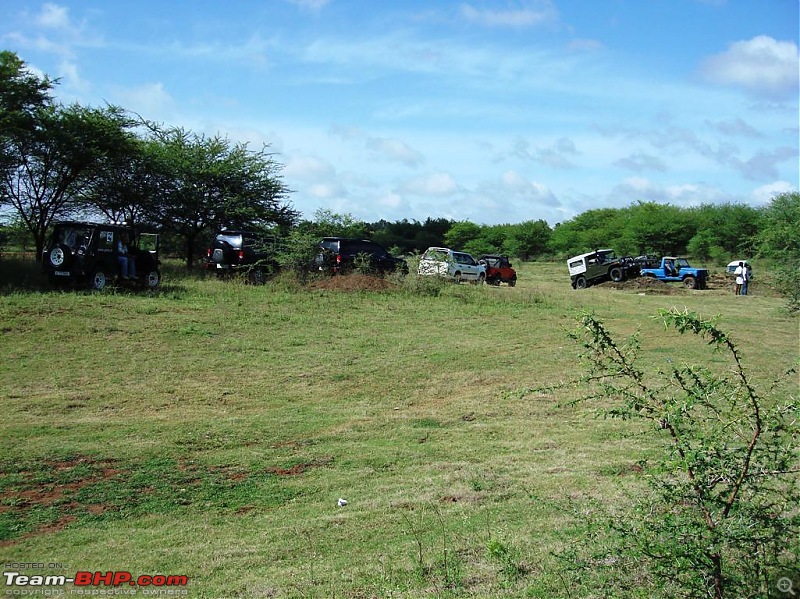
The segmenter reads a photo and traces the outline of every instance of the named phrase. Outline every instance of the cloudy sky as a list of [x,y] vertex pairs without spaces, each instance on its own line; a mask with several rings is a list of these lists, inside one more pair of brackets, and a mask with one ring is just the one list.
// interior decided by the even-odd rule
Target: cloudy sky
[[320,207],[368,221],[442,217],[488,224],[544,219],[553,225],[591,208],[627,206],[641,200],[684,206],[729,202],[763,205],[777,192],[798,189],[798,21],[798,0],[69,0],[49,2],[0,0],[0,49],[15,51],[32,69],[61,79],[55,93],[58,100],[96,106],[113,103],[148,119],[210,135],[218,133],[257,149],[268,143],[280,163],[295,207],[309,219]]

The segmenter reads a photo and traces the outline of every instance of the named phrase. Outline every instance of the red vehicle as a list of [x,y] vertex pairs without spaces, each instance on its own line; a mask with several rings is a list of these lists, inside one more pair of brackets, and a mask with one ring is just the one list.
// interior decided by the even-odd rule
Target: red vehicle
[[487,266],[486,273],[486,283],[489,284],[499,286],[501,282],[506,283],[511,287],[515,286],[517,278],[515,269],[513,269],[508,257],[503,255],[484,255],[480,257],[479,262],[483,263]]

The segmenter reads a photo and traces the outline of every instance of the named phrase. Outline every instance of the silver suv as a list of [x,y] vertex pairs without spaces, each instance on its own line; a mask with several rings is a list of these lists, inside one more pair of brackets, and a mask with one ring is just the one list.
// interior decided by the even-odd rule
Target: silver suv
[[486,265],[478,263],[469,253],[455,251],[448,248],[430,247],[425,252],[420,260],[417,274],[425,276],[440,276],[458,283],[464,280],[480,284],[484,283],[486,276]]

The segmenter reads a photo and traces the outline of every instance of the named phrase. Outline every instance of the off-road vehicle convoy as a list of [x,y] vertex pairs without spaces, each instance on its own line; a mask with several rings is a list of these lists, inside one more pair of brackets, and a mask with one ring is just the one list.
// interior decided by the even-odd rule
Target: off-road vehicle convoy
[[639,264],[630,258],[618,258],[613,249],[603,249],[572,257],[567,262],[571,283],[573,289],[583,289],[593,284],[609,280],[617,282],[638,276],[640,268]]
[[[141,233],[128,226],[87,222],[70,221],[57,223],[51,236],[46,244],[41,257],[43,268],[51,282],[58,284],[84,285],[99,291],[112,283],[138,286],[151,289],[157,288],[161,281],[159,253],[159,236],[155,234]],[[127,259],[135,261],[136,277],[123,279],[120,269],[120,240],[127,239]]]

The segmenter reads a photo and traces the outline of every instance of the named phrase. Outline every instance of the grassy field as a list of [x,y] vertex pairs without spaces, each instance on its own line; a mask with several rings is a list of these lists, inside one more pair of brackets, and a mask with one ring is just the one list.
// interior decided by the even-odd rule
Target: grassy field
[[517,287],[431,286],[413,279],[391,289],[300,287],[284,279],[259,287],[188,275],[168,265],[159,293],[65,292],[47,290],[34,267],[5,258],[0,263],[0,388],[4,414],[0,430],[0,549],[3,563],[44,563],[44,574],[107,571],[188,576],[187,597],[283,597],[566,596],[565,576],[552,552],[586,541],[576,534],[576,515],[591,498],[612,504],[638,485],[635,464],[656,450],[660,438],[638,425],[594,418],[592,405],[570,406],[579,389],[521,395],[520,390],[576,379],[582,373],[578,347],[567,336],[580,309],[593,309],[620,338],[640,330],[644,360],[656,370],[668,360],[725,364],[695,340],[669,333],[654,316],[660,308],[678,307],[721,318],[721,328],[731,331],[753,376],[765,386],[798,361],[798,320],[787,315],[783,300],[756,285],[749,297],[735,297],[722,278],[707,291],[597,287],[573,292],[563,264],[522,263]]

